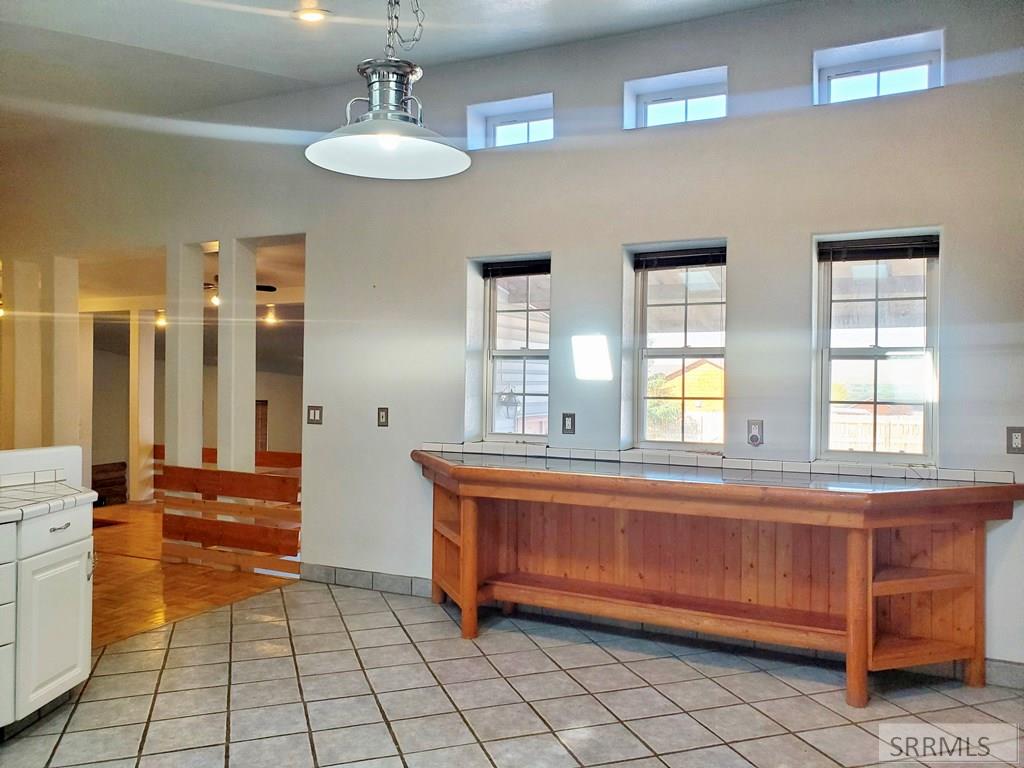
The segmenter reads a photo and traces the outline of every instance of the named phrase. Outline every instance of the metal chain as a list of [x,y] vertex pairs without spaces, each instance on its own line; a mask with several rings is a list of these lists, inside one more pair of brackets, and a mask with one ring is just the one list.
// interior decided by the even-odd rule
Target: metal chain
[[425,14],[420,5],[420,0],[411,0],[411,6],[416,22],[416,26],[411,36],[407,38],[399,31],[400,13],[400,0],[387,0],[387,33],[385,49],[386,58],[392,59],[397,58],[396,40],[403,51],[411,51],[422,37]]

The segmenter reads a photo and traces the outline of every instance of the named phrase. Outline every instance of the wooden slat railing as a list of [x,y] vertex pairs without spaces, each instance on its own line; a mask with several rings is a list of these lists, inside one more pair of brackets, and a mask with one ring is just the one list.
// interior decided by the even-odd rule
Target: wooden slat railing
[[[292,469],[301,467],[302,461],[302,454],[298,452],[266,451],[257,451],[255,455],[255,467],[262,468]],[[217,461],[217,449],[210,447],[202,447],[202,463],[215,465]],[[155,444],[153,450],[153,456],[157,469],[161,467],[165,459],[165,444]]]
[[164,465],[162,474],[155,477],[156,498],[163,512],[163,559],[168,562],[186,562],[236,570],[266,570],[292,574],[299,573],[299,561],[286,559],[299,554],[301,519],[298,478],[262,473],[247,473]]

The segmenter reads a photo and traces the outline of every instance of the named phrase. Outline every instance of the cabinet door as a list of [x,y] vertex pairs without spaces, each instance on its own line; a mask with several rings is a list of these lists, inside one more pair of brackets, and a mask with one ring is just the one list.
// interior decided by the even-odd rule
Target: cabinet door
[[15,698],[17,719],[23,718],[87,678],[90,668],[91,650],[92,586],[91,575],[92,537],[21,561],[18,571]]

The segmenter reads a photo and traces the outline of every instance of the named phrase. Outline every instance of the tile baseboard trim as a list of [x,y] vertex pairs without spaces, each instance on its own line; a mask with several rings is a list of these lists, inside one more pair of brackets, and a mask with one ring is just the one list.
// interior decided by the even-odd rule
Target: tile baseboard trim
[[606,450],[556,448],[533,444],[478,441],[467,443],[423,442],[419,449],[427,451],[459,454],[463,453],[518,457],[560,459],[578,461],[597,461],[719,468],[724,470],[836,475],[906,479],[943,480],[985,483],[1015,483],[1015,472],[1006,470],[968,469],[896,464],[843,463],[835,460],[798,461],[725,457],[720,454],[700,453],[663,449],[658,450],[633,448],[616,451]]
[[320,583],[379,591],[397,594],[421,597],[430,597],[432,585],[431,579],[401,575],[301,562],[300,567],[300,579]]

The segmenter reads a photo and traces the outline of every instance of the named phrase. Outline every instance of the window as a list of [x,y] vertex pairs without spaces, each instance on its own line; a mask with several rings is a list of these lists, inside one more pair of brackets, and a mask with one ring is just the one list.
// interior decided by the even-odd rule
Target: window
[[548,433],[548,406],[550,299],[550,260],[532,260],[517,262],[501,262],[484,265],[487,312],[487,433],[496,436],[520,436],[525,439],[545,437]]
[[717,247],[637,254],[633,260],[637,276],[638,384],[637,443],[642,444],[682,444],[720,449],[724,442],[725,342],[725,247]]
[[815,53],[816,104],[836,103],[929,89],[942,85],[942,30],[819,51]]
[[[726,95],[722,93],[714,93],[714,88],[707,87],[692,91],[681,91],[641,96],[638,101],[637,127],[647,127],[724,117],[726,113]],[[708,95],[697,95],[706,91]]]
[[471,105],[467,109],[467,142],[470,150],[508,146],[546,141],[554,138],[553,93],[536,95]]
[[553,139],[554,125],[553,117],[549,111],[541,111],[516,115],[496,116],[488,119],[487,124],[488,141],[487,146],[492,147],[499,147],[544,141]]
[[818,258],[821,263],[822,391],[821,437],[819,454],[851,453],[902,455],[920,460],[930,456],[935,370],[935,261],[939,247],[938,235],[818,243]]
[[628,81],[624,85],[624,129],[639,128],[725,117],[727,113],[727,67],[722,66],[687,72],[644,78]]

